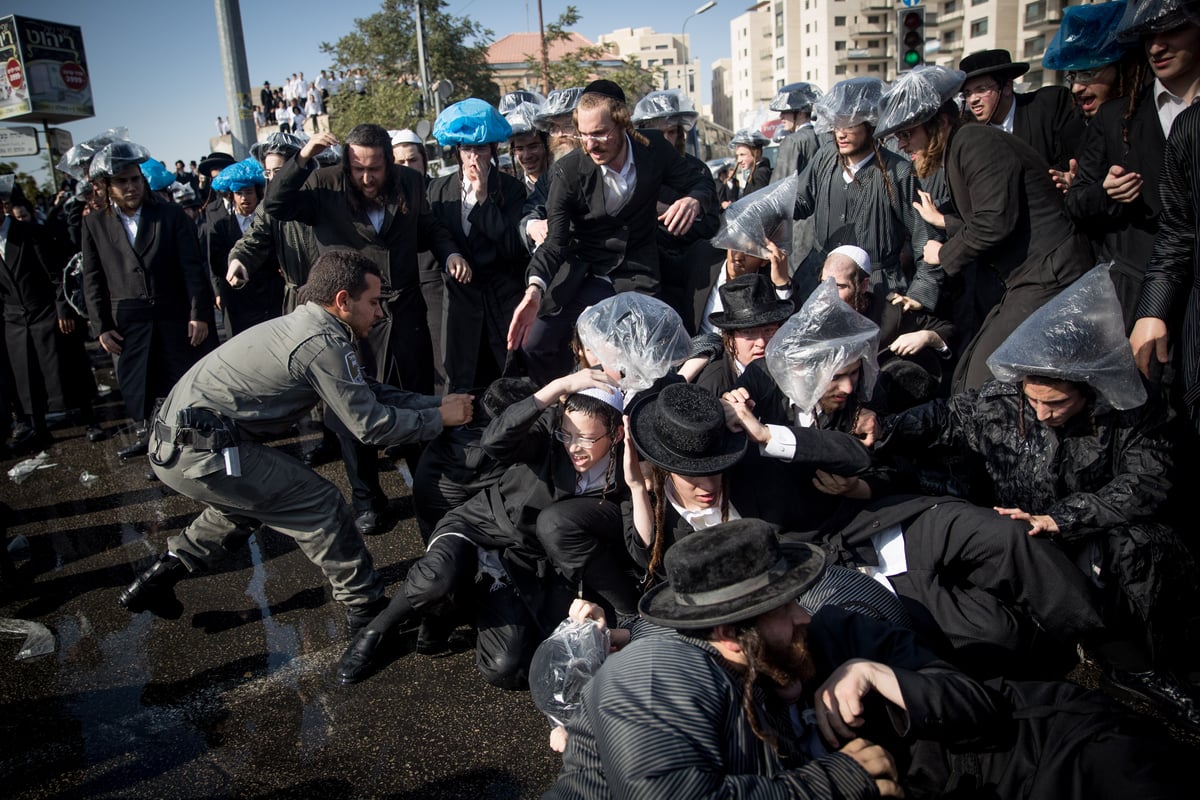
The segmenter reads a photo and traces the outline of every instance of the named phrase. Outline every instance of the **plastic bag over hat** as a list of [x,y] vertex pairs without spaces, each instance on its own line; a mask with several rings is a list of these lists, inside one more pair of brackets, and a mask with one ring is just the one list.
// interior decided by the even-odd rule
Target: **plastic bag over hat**
[[118,173],[130,166],[140,165],[151,157],[149,150],[143,146],[129,141],[115,141],[106,145],[92,158],[89,169],[89,178],[109,177]]
[[860,77],[840,81],[813,105],[814,129],[818,134],[824,134],[836,128],[851,128],[864,123],[874,126],[879,118],[879,102],[889,86],[880,79],[869,77]]
[[765,259],[771,258],[765,244],[772,241],[781,251],[790,252],[792,241],[794,207],[799,184],[799,175],[792,175],[785,179],[744,196],[730,205],[723,214],[719,230],[710,242],[715,248],[746,253]]
[[505,120],[509,123],[513,137],[531,132],[537,129],[536,118],[541,106],[531,103],[521,103],[504,114]]
[[272,154],[280,155],[285,158],[290,158],[299,152],[305,145],[307,138],[293,133],[283,132],[276,132],[271,134],[264,140],[254,143],[250,148],[250,155],[262,163],[266,156]]
[[540,106],[547,100],[544,96],[537,92],[529,90],[518,90],[504,94],[498,103],[497,108],[500,114],[507,117],[507,115],[521,105],[527,103],[536,106]]
[[753,148],[763,148],[770,144],[770,139],[756,129],[745,128],[736,132],[734,136],[729,143],[730,150],[736,150],[737,146],[741,145]]
[[315,156],[315,159],[321,167],[336,165],[340,163],[342,158],[342,144],[331,146],[322,151]]
[[821,97],[823,93],[815,84],[800,82],[786,85],[781,88],[770,103],[769,109],[776,112],[793,111],[811,112],[812,107]]
[[1138,407],[1146,401],[1146,394],[1126,335],[1119,301],[1109,274],[1110,264],[1105,263],[1088,272],[1024,320],[987,360],[987,365],[998,380],[1015,384],[1030,375],[1086,383],[1115,408],[1124,410]]
[[529,682],[531,697],[535,706],[547,716],[555,726],[565,726],[575,715],[581,703],[583,689],[604,663],[610,647],[610,635],[593,621],[577,622],[568,619],[559,624],[552,634],[538,646],[533,656],[529,671]]
[[1200,0],[1141,0],[1141,2],[1129,2],[1122,19],[1117,28],[1117,36],[1120,41],[1132,44],[1140,39],[1153,34],[1172,30],[1188,23],[1200,25]]
[[1118,61],[1130,47],[1117,39],[1117,29],[1127,8],[1125,0],[1068,7],[1064,9],[1062,21],[1043,57],[1042,62],[1044,68],[1063,71],[1096,69]]
[[150,159],[141,163],[140,168],[152,191],[160,191],[166,189],[176,182],[175,174],[168,171],[162,163],[155,159]]
[[254,186],[264,186],[265,182],[262,166],[258,160],[253,158],[248,158],[224,168],[213,180],[212,185],[213,190],[219,192],[234,192]]
[[799,410],[813,412],[836,372],[861,359],[861,375],[858,385],[859,398],[870,398],[879,372],[876,357],[878,347],[879,327],[840,299],[834,279],[829,277],[812,293],[798,312],[783,324],[767,346],[765,356],[768,371],[782,391]]
[[916,68],[901,75],[882,96],[874,136],[880,139],[911,126],[931,120],[941,106],[957,96],[966,77],[964,72],[940,66],[926,66]]
[[555,90],[550,92],[535,118],[535,123],[540,130],[548,130],[551,121],[558,117],[571,114],[575,109],[583,92],[583,87],[573,87],[565,89]]
[[199,206],[200,202],[196,192],[190,184],[176,182],[170,188],[174,201],[179,205],[185,208]]
[[71,147],[61,158],[57,166],[60,171],[80,181],[88,181],[88,171],[91,161],[95,154],[109,144],[116,141],[128,141],[128,130],[123,127],[110,128],[94,137]]
[[699,115],[692,100],[677,89],[653,91],[644,96],[635,106],[631,119],[636,126],[648,120],[666,119],[668,125],[680,125],[688,132],[695,127]]
[[689,356],[691,343],[690,338],[677,312],[664,302],[635,292],[623,292],[587,308],[579,317],[576,328],[581,343],[592,352],[605,368],[622,374],[618,385],[626,395],[648,388],[658,379],[670,372]]
[[495,107],[484,101],[477,98],[469,98],[448,106],[436,119],[433,130],[433,135],[442,146],[469,145],[481,145],[506,141],[512,134],[511,127]]

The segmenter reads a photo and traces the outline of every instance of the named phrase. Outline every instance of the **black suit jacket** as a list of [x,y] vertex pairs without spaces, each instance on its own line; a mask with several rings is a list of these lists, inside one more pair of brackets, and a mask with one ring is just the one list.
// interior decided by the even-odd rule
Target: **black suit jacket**
[[1016,108],[1014,116],[1013,133],[1036,150],[1049,166],[1064,170],[1068,168],[1070,159],[1076,156],[1085,130],[1085,121],[1077,109],[1070,91],[1062,86],[1047,86],[1032,92],[1013,95]]
[[526,198],[523,182],[494,168],[488,174],[488,195],[484,203],[475,205],[469,216],[472,231],[464,234],[461,215],[462,203],[462,188],[461,171],[436,179],[429,184],[427,194],[432,214],[453,237],[457,250],[468,259],[475,277],[482,280],[497,272],[514,272],[519,282],[528,259],[528,253],[522,241],[518,227]]
[[[1098,259],[1113,262],[1114,282],[1118,287],[1128,327],[1132,325],[1141,282],[1159,228],[1160,202],[1160,166],[1166,141],[1164,137],[1150,86],[1141,91],[1134,115],[1126,122],[1128,99],[1105,103],[1089,124],[1077,155],[1078,172],[1066,196],[1067,210],[1096,245]],[[1143,183],[1139,197],[1131,203],[1117,203],[1109,198],[1102,184],[1114,164],[1141,175]]]
[[647,146],[630,137],[629,143],[636,170],[636,187],[624,205],[612,216],[605,211],[602,170],[581,148],[555,161],[548,174],[549,192],[546,208],[549,227],[547,239],[535,252],[525,277],[538,277],[548,288],[540,311],[544,315],[553,313],[569,302],[589,274],[608,276],[619,282],[617,289],[632,289],[654,295],[659,289],[660,277],[656,232],[658,224],[657,201],[663,184],[684,195],[695,198],[704,208],[713,202],[714,187],[709,175],[692,167],[657,131],[646,131]]
[[0,300],[3,304],[5,318],[18,321],[41,315],[54,308],[59,319],[73,319],[77,316],[66,301],[60,297],[58,289],[62,279],[62,268],[66,262],[65,254],[45,229],[19,220],[10,219],[6,251],[0,254]]
[[315,159],[301,165],[297,156],[287,161],[269,184],[264,202],[266,214],[281,220],[297,220],[311,226],[320,254],[332,247],[349,247],[372,259],[382,271],[385,291],[403,291],[419,289],[418,251],[432,250],[442,266],[455,251],[451,235],[433,216],[426,198],[424,180],[418,171],[395,165],[391,166],[391,178],[397,186],[396,198],[384,206],[385,215],[380,231],[376,232],[365,209],[352,206],[341,164],[317,169]]
[[89,214],[83,221],[83,280],[93,335],[122,328],[127,323],[173,320],[212,322],[213,295],[207,269],[201,257],[194,225],[179,206],[148,199],[143,205],[136,238],[132,246],[116,211]]

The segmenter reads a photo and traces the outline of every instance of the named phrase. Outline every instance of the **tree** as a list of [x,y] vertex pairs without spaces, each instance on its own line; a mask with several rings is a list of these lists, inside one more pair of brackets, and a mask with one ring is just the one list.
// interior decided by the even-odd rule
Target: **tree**
[[[630,56],[617,68],[605,68],[601,62],[613,61],[613,54],[602,45],[591,45],[578,48],[559,57],[558,61],[550,62],[548,66],[549,89],[584,86],[601,75],[622,87],[631,103],[653,89],[656,84],[654,76],[642,67],[634,56]],[[556,21],[545,25],[545,37],[548,47],[556,42],[569,42],[571,35],[570,27],[578,24],[582,16],[574,6],[568,6]],[[542,67],[540,54],[526,54],[529,69],[540,74]]]
[[358,95],[347,87],[330,99],[331,120],[335,134],[343,133],[358,122],[372,122],[391,127],[412,127],[421,116],[432,117],[433,111],[419,108],[416,8],[419,1],[424,20],[426,62],[431,81],[447,78],[454,86],[450,102],[474,96],[494,103],[500,99],[486,57],[487,47],[494,34],[471,19],[447,15],[444,0],[384,0],[380,11],[368,17],[355,20],[355,31],[331,43],[321,43],[322,52],[332,56],[335,68],[349,70],[364,69],[369,78],[367,94]]

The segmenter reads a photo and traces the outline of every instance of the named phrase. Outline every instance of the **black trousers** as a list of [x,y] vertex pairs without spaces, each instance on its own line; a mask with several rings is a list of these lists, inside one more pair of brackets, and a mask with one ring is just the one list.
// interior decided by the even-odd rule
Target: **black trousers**
[[540,387],[572,371],[574,355],[569,347],[575,324],[584,309],[615,294],[613,284],[593,276],[585,280],[573,299],[555,314],[550,316],[538,317],[532,326],[522,348],[522,352],[529,375]]
[[542,639],[541,630],[513,587],[487,581],[476,583],[478,568],[478,549],[474,543],[459,533],[442,531],[433,540],[425,554],[412,565],[403,583],[386,610],[370,624],[369,629],[382,632],[429,614],[447,614],[454,605],[474,605],[478,632],[476,647],[476,666],[486,681],[501,688],[520,688],[528,684],[528,666],[534,651]]
[[597,594],[622,616],[636,614],[639,594],[634,564],[625,546],[623,522],[619,505],[610,500],[593,497],[575,497],[559,501],[541,511],[536,522],[536,535],[556,569],[573,586],[583,588],[586,597],[589,589]]
[[927,610],[962,657],[973,659],[1019,652],[1027,646],[1032,622],[1058,641],[1073,643],[1098,632],[1104,627],[1087,579],[1061,550],[1049,541],[1028,535],[1028,524],[1001,517],[991,509],[956,503],[934,506],[904,527],[907,572],[890,578],[898,593]]

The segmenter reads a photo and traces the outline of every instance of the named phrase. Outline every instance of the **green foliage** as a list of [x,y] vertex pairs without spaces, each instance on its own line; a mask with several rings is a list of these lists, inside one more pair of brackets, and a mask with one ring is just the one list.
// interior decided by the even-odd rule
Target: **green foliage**
[[341,92],[331,96],[328,103],[331,131],[341,140],[356,124],[367,122],[378,124],[388,129],[414,128],[419,117],[419,92],[415,87],[393,81],[379,80],[369,82],[365,93],[360,95],[347,86]]
[[[601,44],[579,48],[548,64],[549,89],[554,89],[584,86],[601,75],[623,87],[630,104],[655,87],[656,83],[653,75],[639,65],[635,57],[630,56],[616,69],[601,63],[614,61],[614,54]],[[570,28],[578,24],[581,16],[575,6],[568,6],[556,21],[545,25],[545,36],[548,48],[556,42],[567,42],[570,38]],[[526,54],[528,68],[540,75],[542,70],[541,53]]]
[[[474,96],[495,103],[500,98],[485,57],[487,48],[493,36],[492,32],[468,18],[447,15],[444,0],[384,0],[380,11],[368,17],[355,20],[356,30],[332,43],[321,43],[322,52],[331,56],[337,69],[365,69],[370,79],[368,92],[364,97],[344,92],[331,99],[331,124],[335,133],[343,132],[362,122],[411,127],[418,118],[417,89],[404,83],[415,83],[419,74],[416,29],[416,4],[420,1],[424,19],[426,59],[431,82],[446,78],[454,87],[448,103]],[[432,119],[432,108],[424,116]]]

